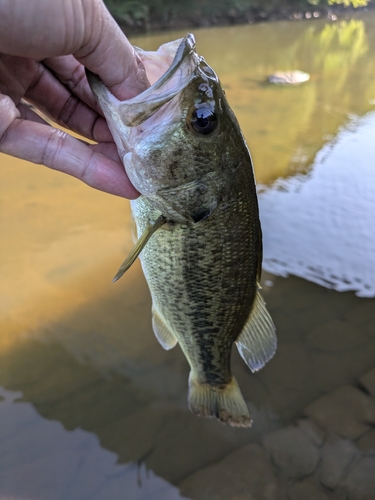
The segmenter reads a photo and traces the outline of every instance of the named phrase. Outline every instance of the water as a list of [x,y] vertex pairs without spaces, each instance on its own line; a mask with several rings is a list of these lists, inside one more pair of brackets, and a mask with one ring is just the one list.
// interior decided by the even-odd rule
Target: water
[[[374,232],[375,40],[375,14],[361,18],[335,23],[316,22],[282,23],[195,31],[199,50],[219,74],[251,148],[259,187],[265,262],[263,293],[278,330],[279,348],[276,356],[259,374],[251,375],[237,354],[233,352],[233,369],[254,417],[252,430],[231,429],[190,415],[186,404],[188,366],[179,348],[165,353],[152,334],[149,294],[138,261],[121,281],[113,285],[110,280],[132,245],[128,202],[97,192],[64,175],[2,155],[0,228],[2,236],[0,273],[0,499],[44,500],[165,499],[371,499],[375,499],[375,323]],[[278,88],[264,83],[269,73],[296,68],[311,73],[311,81],[298,87]],[[135,44],[149,50],[184,33],[176,32],[133,39]]]

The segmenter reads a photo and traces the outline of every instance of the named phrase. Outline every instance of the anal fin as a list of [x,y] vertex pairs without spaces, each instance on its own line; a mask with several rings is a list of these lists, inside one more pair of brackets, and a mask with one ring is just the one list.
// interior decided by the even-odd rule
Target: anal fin
[[156,337],[161,345],[165,350],[169,350],[173,348],[177,344],[177,340],[173,334],[160,316],[154,307],[152,310],[152,324],[154,333]]
[[236,341],[237,348],[241,356],[249,367],[252,372],[260,370],[273,356],[276,350],[277,344],[277,339],[273,322],[266,308],[266,305],[259,292],[257,292],[251,312],[247,321],[241,333]]

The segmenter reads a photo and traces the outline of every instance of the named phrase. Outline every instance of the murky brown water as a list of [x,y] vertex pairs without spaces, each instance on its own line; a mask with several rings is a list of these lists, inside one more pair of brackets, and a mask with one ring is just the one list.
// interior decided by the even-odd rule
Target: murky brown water
[[[190,415],[186,404],[188,366],[179,348],[165,353],[152,334],[149,294],[138,263],[115,286],[110,281],[131,245],[128,202],[93,190],[64,175],[1,155],[0,366],[0,499],[35,500],[203,499],[313,500],[336,499],[375,499],[375,276],[374,163],[375,112],[375,14],[338,23],[315,22],[283,23],[195,31],[199,50],[219,74],[251,148],[259,185],[265,248],[265,267],[280,275],[264,273],[264,295],[278,330],[279,348],[276,357],[257,375],[251,374],[235,352],[232,367],[255,419],[252,430],[231,429]],[[311,81],[298,87],[279,88],[264,83],[266,76],[276,70],[300,69],[311,73]],[[134,43],[148,50],[185,33],[177,32],[134,39]],[[350,291],[341,293],[315,283]]]

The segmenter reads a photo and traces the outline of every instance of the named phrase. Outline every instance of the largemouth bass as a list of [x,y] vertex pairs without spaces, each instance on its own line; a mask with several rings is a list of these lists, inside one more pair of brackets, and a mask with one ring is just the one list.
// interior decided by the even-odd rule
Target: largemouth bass
[[152,323],[154,332],[161,345],[167,350],[179,343],[190,365],[189,388],[189,407],[199,416],[215,417],[234,426],[250,426],[252,421],[246,404],[230,368],[230,354],[234,342],[251,371],[256,372],[273,356],[277,344],[274,326],[259,292],[262,255],[262,241],[255,183],[250,155],[236,118],[230,108],[217,76],[203,58],[196,55],[194,35],[189,34],[183,39],[162,45],[157,52],[139,52],[147,73],[151,86],[141,94],[127,101],[119,101],[110,93],[95,75],[87,72],[88,81],[108,123],[127,174],[141,196],[131,203],[139,241],[116,275],[115,281],[125,272],[139,255],[152,298]]

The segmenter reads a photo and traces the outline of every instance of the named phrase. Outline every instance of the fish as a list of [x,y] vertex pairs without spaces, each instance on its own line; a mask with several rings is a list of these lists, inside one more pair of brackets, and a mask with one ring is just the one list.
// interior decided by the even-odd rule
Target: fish
[[152,298],[152,328],[161,346],[168,351],[179,344],[190,366],[188,401],[190,409],[198,416],[215,417],[224,423],[239,427],[252,426],[250,413],[230,366],[231,351],[234,344],[252,372],[258,371],[273,357],[277,344],[275,327],[260,293],[262,238],[255,181],[250,153],[235,116],[228,103],[225,93],[215,72],[197,52],[194,35],[188,34],[182,39],[164,44],[155,53],[137,49],[150,82],[150,87],[135,97],[122,101],[114,97],[96,75],[86,70],[88,82],[108,124],[129,179],[141,195],[130,203],[136,231],[136,244],[114,278],[119,279],[139,256]]

